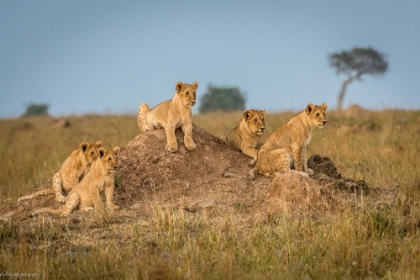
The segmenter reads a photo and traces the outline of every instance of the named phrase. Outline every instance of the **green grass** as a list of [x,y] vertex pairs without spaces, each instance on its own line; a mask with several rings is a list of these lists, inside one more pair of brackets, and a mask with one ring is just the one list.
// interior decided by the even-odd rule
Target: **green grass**
[[[145,219],[139,217],[136,222],[113,221],[103,222],[85,219],[77,223],[68,220],[52,223],[47,219],[43,222],[26,225],[0,222],[0,273],[37,273],[44,279],[297,279],[418,279],[420,275],[420,181],[418,162],[420,151],[420,111],[388,111],[369,112],[358,119],[333,112],[328,113],[328,126],[323,129],[315,129],[307,154],[322,153],[331,157],[343,176],[358,180],[365,180],[369,185],[385,189],[399,186],[399,190],[391,201],[384,203],[362,204],[325,217],[302,216],[298,218],[286,215],[269,222],[262,212],[249,217],[239,211],[225,212],[214,210],[192,213],[177,209],[163,208],[157,200]],[[69,128],[52,128],[52,119],[47,117],[0,120],[0,156],[2,163],[0,174],[0,206],[5,207],[47,180],[58,170],[63,160],[83,141],[94,142],[100,138],[106,147],[122,146],[138,134],[136,116],[90,116],[68,117],[71,124]],[[198,115],[193,117],[193,122],[218,136],[224,136],[241,119],[241,112]],[[267,128],[270,133],[295,114],[287,112],[267,115]],[[103,239],[97,240],[91,237],[100,235]]]

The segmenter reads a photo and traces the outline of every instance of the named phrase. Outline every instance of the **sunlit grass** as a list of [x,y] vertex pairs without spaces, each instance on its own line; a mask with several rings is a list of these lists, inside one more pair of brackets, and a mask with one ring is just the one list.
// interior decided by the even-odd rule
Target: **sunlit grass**
[[[65,219],[53,222],[48,219],[39,219],[28,225],[0,223],[0,272],[17,272],[38,273],[42,279],[59,278],[72,279],[103,278],[122,279],[417,279],[420,274],[420,180],[418,162],[420,151],[420,111],[379,111],[357,116],[348,116],[334,112],[328,113],[328,126],[323,129],[315,129],[307,154],[322,153],[332,158],[342,175],[357,180],[364,180],[371,186],[387,189],[397,185],[401,188],[392,201],[380,204],[364,204],[358,209],[350,208],[334,215],[314,218],[310,215],[297,218],[285,215],[269,222],[264,214],[258,213],[248,216],[234,210],[224,211],[208,209],[198,213],[191,213],[179,208],[163,207],[159,201],[151,201],[146,220],[140,217],[134,222],[117,221],[103,222],[87,219],[74,223]],[[139,134],[135,116],[68,116],[71,126],[66,128],[54,128],[52,118],[25,118],[13,120],[0,120],[0,156],[2,160],[0,175],[0,207],[6,207],[47,180],[59,169],[62,162],[82,141],[94,142],[100,138],[106,147],[122,146]],[[225,136],[240,120],[242,112],[216,113],[193,116],[194,123],[219,136]],[[266,114],[267,130],[271,132],[294,116],[296,112]],[[20,247],[10,246],[11,240],[19,241]],[[101,239],[93,238],[100,233]]]

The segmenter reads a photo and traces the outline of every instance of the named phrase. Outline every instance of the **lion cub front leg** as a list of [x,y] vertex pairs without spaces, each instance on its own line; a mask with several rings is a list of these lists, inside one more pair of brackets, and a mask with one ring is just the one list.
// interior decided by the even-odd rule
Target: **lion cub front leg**
[[305,169],[303,161],[305,160],[303,156],[304,152],[305,154],[304,146],[302,147],[297,144],[292,147],[292,149],[293,157],[295,170],[291,170],[298,173],[302,175],[307,177],[308,175],[307,171]]
[[258,155],[258,150],[255,149],[251,147],[247,147],[243,146],[241,148],[243,154],[244,154],[252,158],[253,158],[254,162],[257,159]]
[[302,152],[303,154],[302,148],[303,147],[298,144],[292,145],[292,150],[294,165],[295,170],[299,172],[305,171],[303,170],[302,157]]
[[184,143],[186,147],[189,151],[192,151],[196,149],[196,145],[192,137],[192,123],[187,123],[182,126],[182,130],[184,133]]
[[166,148],[169,152],[175,152],[178,150],[178,146],[177,141],[175,134],[175,124],[174,124],[168,122],[165,127],[165,132],[167,141]]
[[302,155],[303,167],[303,171],[307,173],[309,174],[307,175],[313,175],[314,173],[314,171],[312,169],[308,168],[307,163],[306,151],[306,147],[304,146],[302,149]]
[[105,190],[106,204],[109,210],[113,211],[119,208],[119,206],[115,205],[114,202],[114,184],[112,183],[110,183],[109,186],[107,186]]
[[[90,190],[89,191],[91,202],[92,202],[96,212],[103,215],[105,213],[105,209],[104,204],[102,201],[99,191],[99,186],[95,185],[90,186]],[[91,205],[84,205],[80,207],[82,208],[83,206],[83,209]]]

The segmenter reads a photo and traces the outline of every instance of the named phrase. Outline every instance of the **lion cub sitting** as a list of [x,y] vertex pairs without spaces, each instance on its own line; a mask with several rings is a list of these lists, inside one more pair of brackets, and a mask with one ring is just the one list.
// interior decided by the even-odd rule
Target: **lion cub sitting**
[[[255,176],[255,172],[268,176],[291,171],[297,172],[307,177],[309,173],[313,174],[313,171],[307,167],[306,152],[306,147],[311,140],[311,133],[315,127],[325,127],[327,122],[326,115],[327,104],[324,103],[320,106],[308,104],[306,110],[295,116],[287,123],[278,128],[274,133],[270,135],[260,149],[255,167],[248,172],[249,178],[254,180]],[[295,170],[290,170],[293,165]]]
[[97,141],[94,145],[87,142],[82,142],[77,150],[73,151],[70,156],[66,159],[58,172],[54,174],[52,181],[53,185],[52,189],[41,190],[32,194],[21,197],[18,199],[17,203],[40,196],[52,194],[56,194],[56,200],[63,203],[67,200],[64,194],[68,194],[79,182],[89,170],[92,162],[96,160],[98,155],[97,149],[102,146],[102,141]]
[[137,119],[139,128],[143,132],[150,130],[164,128],[165,130],[167,141],[166,149],[171,152],[176,152],[178,148],[177,140],[175,134],[175,130],[180,127],[184,133],[184,142],[187,149],[191,151],[195,150],[196,146],[192,138],[192,108],[196,102],[196,91],[198,87],[197,81],[191,84],[191,85],[180,82],[176,83],[176,92],[172,99],[162,102],[152,109],[145,103],[141,104],[138,109],[138,115]]
[[95,210],[100,213],[104,213],[104,206],[99,193],[104,193],[106,198],[106,204],[108,209],[112,211],[118,208],[114,203],[114,189],[115,185],[114,178],[117,165],[117,153],[120,149],[116,146],[111,152],[102,147],[98,149],[98,157],[92,164],[89,172],[69,194],[65,205],[61,209],[43,208],[36,210],[32,213],[33,217],[43,213],[49,213],[63,217],[67,216],[76,208],[85,211]]
[[244,154],[256,160],[258,153],[257,147],[258,149],[263,143],[265,139],[264,131],[265,129],[265,110],[260,111],[254,110],[247,110],[243,112],[243,116],[238,125],[229,132],[226,137],[227,144],[232,147],[240,151]]

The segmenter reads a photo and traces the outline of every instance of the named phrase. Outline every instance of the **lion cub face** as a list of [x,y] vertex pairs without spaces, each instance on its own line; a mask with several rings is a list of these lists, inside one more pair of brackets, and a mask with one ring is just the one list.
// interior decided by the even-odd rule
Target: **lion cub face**
[[98,140],[95,144],[91,144],[87,142],[82,142],[80,145],[80,151],[83,153],[86,160],[86,161],[89,165],[97,159],[98,155],[98,150],[102,145],[102,141]]
[[118,165],[117,158],[117,154],[120,148],[116,147],[111,151],[108,151],[104,148],[99,148],[98,150],[99,156],[99,160],[101,160],[102,164],[108,171],[112,173],[116,171]]
[[180,82],[179,81],[176,85],[176,93],[185,106],[191,108],[195,105],[196,101],[196,91],[198,87],[198,86],[197,82],[193,82],[191,85]]
[[309,103],[306,108],[306,113],[308,114],[308,118],[311,124],[319,127],[324,128],[327,122],[326,113],[327,108],[327,104],[325,103],[319,106]]
[[243,114],[243,118],[244,118],[253,134],[261,135],[264,133],[265,127],[265,110],[260,111],[254,110],[245,110]]

